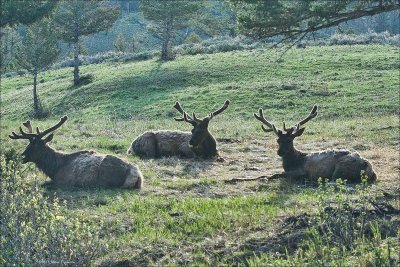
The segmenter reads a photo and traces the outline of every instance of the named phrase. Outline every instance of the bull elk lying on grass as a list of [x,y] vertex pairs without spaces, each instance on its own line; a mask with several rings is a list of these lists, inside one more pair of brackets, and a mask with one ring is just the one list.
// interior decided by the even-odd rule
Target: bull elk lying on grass
[[[324,178],[335,179],[341,178],[353,183],[361,181],[361,172],[363,171],[367,177],[367,182],[372,182],[376,181],[377,177],[370,163],[365,159],[360,157],[358,153],[345,150],[329,150],[312,153],[304,153],[294,148],[293,142],[294,138],[301,136],[306,128],[299,128],[310,120],[317,116],[317,106],[315,105],[310,113],[307,117],[290,128],[286,128],[285,122],[283,125],[284,134],[282,130],[275,127],[275,125],[265,119],[261,107],[258,115],[254,114],[255,118],[263,123],[262,128],[265,132],[269,132],[273,131],[278,138],[277,142],[279,146],[278,155],[282,158],[285,175],[294,178],[306,178],[316,179],[320,177]],[[265,124],[268,128],[264,128]]]
[[219,155],[216,146],[216,141],[208,129],[209,122],[217,115],[223,112],[230,104],[229,100],[226,100],[222,108],[210,113],[210,115],[202,119],[197,118],[194,112],[192,118],[183,109],[179,102],[175,103],[174,108],[178,110],[183,116],[182,118],[175,118],[176,121],[184,121],[190,123],[193,127],[192,132],[172,131],[163,130],[159,131],[147,131],[135,139],[132,143],[127,152],[129,154],[149,158],[158,158],[164,156],[177,156],[191,158],[196,157],[211,158]]
[[36,128],[36,134],[32,132],[32,128],[30,120],[22,124],[28,129],[28,133],[24,132],[20,126],[20,134],[13,133],[8,136],[12,139],[24,139],[29,140],[29,144],[23,153],[23,163],[32,162],[51,179],[54,184],[60,186],[101,187],[119,187],[131,189],[140,189],[143,181],[143,176],[138,168],[119,158],[111,155],[101,155],[97,154],[93,151],[80,151],[69,154],[58,152],[46,144],[54,138],[53,130],[54,131],[67,121],[67,116],[63,116],[57,124],[43,131]]

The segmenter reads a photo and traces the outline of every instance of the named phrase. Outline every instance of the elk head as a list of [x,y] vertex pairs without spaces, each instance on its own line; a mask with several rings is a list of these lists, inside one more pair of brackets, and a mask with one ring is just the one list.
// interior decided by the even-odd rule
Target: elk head
[[[317,116],[317,109],[319,108],[315,104],[310,113],[307,117],[300,121],[292,127],[286,128],[285,122],[283,122],[283,128],[284,132],[280,129],[276,128],[274,124],[266,120],[264,116],[263,111],[261,108],[258,111],[259,114],[253,114],[255,118],[263,123],[262,128],[265,132],[269,132],[273,131],[278,138],[277,141],[279,146],[278,151],[278,155],[282,157],[294,152],[293,140],[297,137],[302,135],[305,129],[306,128],[299,128],[310,120]],[[268,128],[264,127],[265,124]]]
[[[25,150],[22,154],[24,163],[29,162],[36,162],[38,159],[44,152],[46,148],[46,144],[52,140],[54,136],[53,132],[63,124],[64,124],[67,119],[67,116],[63,116],[57,124],[41,132],[37,126],[36,133],[33,133],[31,123],[29,120],[22,124],[28,129],[27,133],[23,131],[21,127],[19,127],[20,134],[17,134],[14,132],[11,133],[13,134],[8,136],[12,139],[24,139],[29,140],[29,143]],[[47,134],[51,133],[50,135]],[[44,136],[48,135],[47,137]]]
[[208,128],[209,123],[212,118],[221,113],[229,106],[230,102],[229,100],[226,100],[223,106],[219,109],[215,111],[210,113],[206,118],[200,119],[196,117],[195,113],[192,113],[192,117],[185,111],[183,109],[179,102],[175,102],[174,108],[178,110],[183,116],[182,118],[175,118],[176,121],[184,121],[189,123],[193,126],[191,139],[189,143],[191,146],[195,147],[202,143],[207,136],[209,135]]

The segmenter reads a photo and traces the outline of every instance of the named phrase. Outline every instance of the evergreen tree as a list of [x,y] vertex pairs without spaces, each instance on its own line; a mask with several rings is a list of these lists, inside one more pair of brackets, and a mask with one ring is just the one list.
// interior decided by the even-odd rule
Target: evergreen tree
[[86,36],[91,34],[109,29],[117,19],[119,15],[119,7],[104,1],[90,1],[71,0],[62,3],[57,10],[55,17],[56,24],[62,40],[73,46],[74,54],[74,85],[79,84],[79,70],[80,40],[82,36]]
[[28,24],[32,23],[46,15],[50,13],[54,9],[57,4],[58,0],[39,1],[25,0],[17,0],[19,1],[11,0],[0,0],[0,28],[1,28],[7,25],[12,25],[20,23],[24,24]]
[[[13,43],[10,47],[10,37],[12,43],[14,35],[12,31],[10,36],[10,30],[6,29],[7,26],[13,26],[20,23],[25,24],[30,24],[48,14],[56,7],[58,0],[39,1],[23,0],[16,1],[12,0],[0,0],[0,43],[1,47],[0,56],[0,72],[4,71],[4,69],[10,66],[10,63],[13,59],[13,54],[12,52],[14,48]],[[4,35],[8,34],[7,38],[8,39],[4,40]]]
[[0,42],[0,56],[1,54],[0,63],[0,73],[4,73],[8,71],[15,70],[18,64],[17,60],[16,60],[15,56],[21,48],[22,42],[20,36],[16,30],[12,27],[5,27],[4,30],[4,34]]
[[380,0],[361,1],[347,0],[335,1],[313,0],[291,0],[293,1],[281,0],[258,1],[250,0],[228,0],[236,7],[238,14],[238,20],[241,31],[245,34],[256,37],[268,37],[284,35],[290,38],[297,36],[304,38],[308,33],[338,25],[341,23],[359,18],[378,14],[400,9],[400,1],[396,0],[388,0],[384,1]]
[[28,29],[27,34],[23,42],[23,46],[17,55],[21,66],[25,68],[33,74],[33,100],[34,114],[38,117],[41,113],[41,107],[37,92],[37,77],[38,73],[56,61],[60,51],[58,44],[57,36],[55,32],[53,23],[48,19],[43,19],[43,20],[35,23]]
[[199,15],[199,11],[204,7],[204,1],[176,0],[163,1],[145,0],[141,0],[140,3],[144,18],[152,22],[152,24],[148,29],[155,33],[158,38],[162,40],[161,59],[166,60],[172,59],[173,57],[171,49],[172,43],[176,35],[177,31],[188,27],[194,18]]
[[228,5],[226,1],[214,0],[207,0],[205,3],[205,7],[200,14],[199,18],[192,22],[195,24],[193,26],[196,30],[206,34],[209,36],[214,36],[225,35],[236,36],[237,26],[237,20],[235,10]]

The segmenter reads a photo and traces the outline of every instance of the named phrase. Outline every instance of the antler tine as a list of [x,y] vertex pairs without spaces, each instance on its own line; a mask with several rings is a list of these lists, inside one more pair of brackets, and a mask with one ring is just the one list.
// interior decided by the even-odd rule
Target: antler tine
[[32,133],[26,133],[23,131],[21,127],[19,127],[20,134],[19,135],[14,132],[11,133],[13,134],[8,136],[12,139],[29,139],[29,140],[34,138],[38,136],[37,135]]
[[32,128],[30,120],[28,120],[22,124],[28,129],[29,133],[32,133]]
[[258,115],[255,113],[253,113],[254,117],[258,120],[262,122],[262,123],[266,125],[270,128],[272,129],[273,124],[267,121],[264,116],[263,111],[262,107],[261,109],[260,107],[258,111],[259,113],[259,115]]
[[65,123],[65,122],[68,118],[67,116],[63,116],[58,123],[51,127],[47,129],[42,132],[41,133],[37,127],[37,131],[38,133],[37,135],[38,137],[42,137],[46,135],[51,132],[55,131],[57,129],[63,124]]
[[264,125],[261,126],[262,128],[265,132],[269,132],[274,131],[275,134],[278,135],[278,132],[276,128],[273,124],[266,120],[263,113],[263,109],[261,108],[260,107],[258,111],[259,113],[260,114],[253,113],[254,117],[258,120],[260,121],[268,127],[270,129],[265,128]]
[[283,127],[284,131],[286,131],[290,129],[291,128],[287,129],[286,126],[285,120],[283,123]]
[[30,139],[30,137],[22,135],[18,135],[14,132],[12,132],[12,135],[9,135],[9,138],[14,139]]
[[264,127],[266,126],[262,125],[261,124],[261,128],[262,128],[264,132],[270,132],[274,130],[271,128],[268,129]]
[[[186,117],[190,120],[192,120],[192,119],[184,110],[178,101],[177,100],[174,106],[174,108],[184,116],[185,116],[186,113]],[[184,117],[182,118],[173,118],[177,121],[187,121]]]
[[196,116],[194,112],[192,113],[193,119],[193,120],[199,122],[200,121]]
[[293,126],[289,128],[286,128],[286,124],[287,123],[283,122],[283,128],[284,130],[287,134],[291,134],[295,131],[296,127],[297,126]]
[[231,101],[227,100],[223,103],[225,104],[219,109],[215,111],[210,113],[209,116],[210,119],[221,113],[229,106],[230,102]]
[[318,113],[317,108],[318,110],[318,106],[316,105],[314,105],[309,115],[305,118],[296,124],[299,126],[299,127],[303,125],[309,121],[310,120],[316,117]]

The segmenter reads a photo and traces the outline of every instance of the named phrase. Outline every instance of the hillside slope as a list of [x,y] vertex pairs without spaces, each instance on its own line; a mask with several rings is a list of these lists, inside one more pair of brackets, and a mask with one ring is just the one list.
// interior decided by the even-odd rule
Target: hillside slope
[[[181,100],[185,107],[205,115],[208,110],[221,104],[228,97],[233,103],[228,113],[247,119],[251,117],[251,113],[260,106],[266,108],[270,114],[280,116],[308,110],[314,103],[318,103],[324,111],[324,117],[349,116],[365,116],[369,114],[393,114],[397,111],[399,78],[398,71],[400,64],[398,60],[398,48],[387,46],[342,46],[338,47],[312,47],[305,49],[292,49],[278,61],[282,51],[276,50],[259,50],[179,57],[176,61],[163,63],[155,60],[115,64],[109,63],[81,67],[81,74],[92,73],[95,77],[95,82],[75,89],[71,84],[72,68],[44,72],[39,78],[44,80],[39,86],[39,96],[54,116],[73,113],[78,111],[90,117],[103,116],[115,116],[119,118],[152,118],[156,116],[163,118],[171,117],[173,101]],[[3,79],[1,84],[3,96],[3,118],[16,119],[27,116],[31,106],[31,91],[32,77],[20,77]]]

